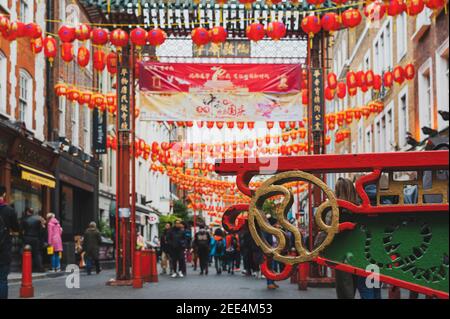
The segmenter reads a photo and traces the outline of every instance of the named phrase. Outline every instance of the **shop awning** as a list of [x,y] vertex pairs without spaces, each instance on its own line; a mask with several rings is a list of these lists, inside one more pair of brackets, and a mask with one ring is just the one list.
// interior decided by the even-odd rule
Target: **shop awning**
[[54,176],[52,175],[36,169],[22,164],[17,165],[21,168],[21,178],[24,180],[28,181],[44,186],[54,189],[56,185],[56,180]]

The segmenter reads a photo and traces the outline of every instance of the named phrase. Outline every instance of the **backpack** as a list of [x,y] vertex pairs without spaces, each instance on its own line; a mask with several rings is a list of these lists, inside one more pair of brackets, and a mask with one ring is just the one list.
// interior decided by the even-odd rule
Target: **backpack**
[[200,247],[207,247],[209,243],[208,234],[206,232],[202,232],[197,234],[197,245]]
[[218,241],[217,240],[216,251],[216,255],[221,255],[223,254],[225,249],[224,244],[222,239]]

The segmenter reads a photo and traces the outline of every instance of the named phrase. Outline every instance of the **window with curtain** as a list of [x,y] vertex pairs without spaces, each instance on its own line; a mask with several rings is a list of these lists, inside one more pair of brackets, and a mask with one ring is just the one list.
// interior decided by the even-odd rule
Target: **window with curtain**
[[18,120],[27,124],[31,129],[31,123],[28,122],[32,119],[31,118],[30,114],[32,106],[32,79],[30,75],[25,70],[21,70],[19,78],[19,109]]

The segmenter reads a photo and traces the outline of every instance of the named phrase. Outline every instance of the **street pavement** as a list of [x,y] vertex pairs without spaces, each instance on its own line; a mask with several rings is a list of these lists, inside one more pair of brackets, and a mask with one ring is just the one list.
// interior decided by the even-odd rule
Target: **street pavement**
[[[306,291],[299,291],[296,284],[290,284],[289,280],[278,283],[280,288],[276,290],[267,290],[265,279],[257,279],[253,277],[245,277],[240,274],[230,275],[226,274],[216,275],[213,269],[208,276],[199,276],[198,272],[194,272],[191,267],[188,267],[188,276],[181,278],[171,278],[167,275],[159,275],[159,283],[145,283],[143,289],[134,289],[130,287],[114,287],[106,286],[106,282],[114,277],[114,271],[106,270],[98,275],[87,276],[84,272],[80,273],[80,289],[67,289],[66,284],[66,276],[34,280],[35,299],[263,299],[267,300],[274,299],[336,299],[335,288],[310,288]],[[20,282],[12,282],[10,286],[10,298],[14,299],[19,298]],[[383,298],[387,298],[387,289],[382,289]],[[403,293],[401,297],[407,297],[407,293]]]

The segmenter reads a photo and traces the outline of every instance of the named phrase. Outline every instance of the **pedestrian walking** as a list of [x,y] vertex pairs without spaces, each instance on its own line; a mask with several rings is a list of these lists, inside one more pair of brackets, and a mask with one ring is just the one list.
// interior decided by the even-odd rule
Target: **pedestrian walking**
[[226,267],[228,273],[234,275],[234,271],[239,254],[239,240],[237,234],[228,234],[226,237],[226,255],[225,253]]
[[102,241],[100,233],[95,222],[91,222],[86,230],[84,234],[83,241],[83,249],[85,253],[86,265],[86,270],[88,275],[91,275],[93,265],[95,265],[96,272],[98,275],[101,271],[99,259],[99,252],[100,246]]
[[24,246],[29,245],[32,249],[33,272],[44,272],[43,261],[43,252],[44,230],[42,226],[41,219],[40,217],[34,214],[34,210],[28,206],[24,212],[24,216],[21,222],[22,237]]
[[210,255],[213,256],[216,270],[216,272],[219,276],[222,272],[223,268],[223,262],[225,254],[226,248],[226,241],[224,237],[224,235],[221,229],[217,229],[214,233],[214,237],[211,238],[211,246]]
[[180,220],[175,221],[175,225],[169,233],[169,244],[173,271],[172,278],[180,277],[180,278],[184,277],[183,271],[186,265],[184,253],[186,248],[186,241],[184,227]]
[[[269,233],[264,233],[264,237],[266,241],[272,248],[276,248],[278,245],[278,241],[277,237]],[[274,272],[281,272],[281,265],[276,261],[271,258],[269,258],[269,269],[273,271]],[[268,279],[267,280],[267,287],[270,291],[271,290],[279,288],[279,287],[275,282],[274,280]],[[268,220],[269,220],[270,225],[276,228],[280,228],[280,226],[278,222],[275,218],[270,217]]]
[[200,269],[200,275],[208,275],[208,262],[210,250],[211,236],[206,230],[204,225],[200,225],[200,231],[195,234],[194,239],[193,246],[197,253],[199,259]]
[[12,243],[11,232],[19,232],[19,224],[17,215],[13,208],[8,205],[6,201],[6,188],[0,185],[0,299],[8,299],[8,277],[10,270],[10,266],[12,258]]
[[162,270],[161,275],[167,274],[167,268],[169,267],[170,271],[169,275],[173,275],[172,267],[172,263],[170,259],[170,251],[169,238],[169,234],[171,230],[171,223],[166,223],[165,228],[162,233],[160,242],[161,250],[161,266]]
[[47,216],[47,228],[48,236],[49,254],[53,256],[51,257],[52,267],[52,271],[56,272],[61,271],[61,262],[60,257],[61,259],[60,253],[61,255],[63,251],[62,242],[62,234],[63,230],[58,221],[53,213],[49,213]]

